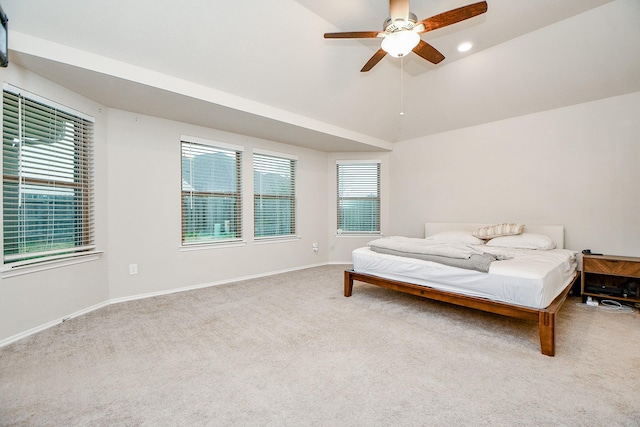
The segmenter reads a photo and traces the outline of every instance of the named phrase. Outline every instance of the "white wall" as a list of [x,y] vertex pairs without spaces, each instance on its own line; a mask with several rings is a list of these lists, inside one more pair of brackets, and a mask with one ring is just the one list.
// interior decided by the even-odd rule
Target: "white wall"
[[[106,259],[103,255],[99,260],[53,269],[0,279],[0,341],[36,330],[45,325],[104,302],[107,298],[108,292]],[[106,138],[107,110],[95,103],[50,82],[12,63],[9,67],[0,69],[0,78],[7,83],[94,117],[96,121],[94,139],[95,173],[96,242],[98,249],[105,250],[107,245],[106,188]]]
[[[327,212],[325,205],[327,190],[326,167],[328,154],[308,149],[282,144],[117,110],[109,110],[108,190],[109,244],[109,280],[110,298],[115,299],[147,294],[179,288],[227,281],[238,278],[326,263],[328,259],[327,249]],[[180,251],[181,213],[180,194],[181,173],[180,138],[183,134],[244,147],[243,164],[243,225],[245,245],[193,251]],[[298,233],[301,239],[264,244],[253,241],[253,196],[252,151],[254,147],[298,156],[297,194],[298,198]],[[138,275],[129,275],[129,264],[138,264]],[[320,251],[316,255],[312,249],[313,242],[319,243]]]
[[400,143],[391,154],[393,172],[391,186],[391,234],[423,236],[422,223],[427,221],[466,222],[491,222],[511,221],[534,224],[561,224],[565,226],[565,243],[568,248],[579,250],[586,248],[608,254],[640,256],[640,92],[631,94],[467,128]]

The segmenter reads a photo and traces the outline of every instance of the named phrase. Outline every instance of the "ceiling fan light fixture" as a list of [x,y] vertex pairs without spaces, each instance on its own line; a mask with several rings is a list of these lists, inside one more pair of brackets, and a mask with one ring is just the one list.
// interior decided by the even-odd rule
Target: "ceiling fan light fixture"
[[365,72],[369,71],[388,54],[397,58],[401,58],[413,51],[417,55],[433,64],[438,64],[445,59],[444,55],[431,45],[420,38],[421,34],[461,22],[487,12],[488,6],[486,0],[453,9],[418,21],[417,16],[409,11],[410,0],[389,0],[389,16],[384,22],[382,31],[353,31],[347,32],[325,33],[323,38],[330,39],[341,39],[374,38],[383,37],[381,46],[367,62],[360,71]]
[[417,46],[420,41],[420,35],[414,31],[406,30],[400,30],[386,35],[381,44],[381,48],[390,55],[394,57],[399,58],[407,55]]

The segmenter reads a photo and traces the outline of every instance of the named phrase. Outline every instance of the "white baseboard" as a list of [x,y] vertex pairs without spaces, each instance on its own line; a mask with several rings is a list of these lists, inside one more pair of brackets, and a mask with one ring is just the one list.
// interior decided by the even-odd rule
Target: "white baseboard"
[[0,348],[15,342],[19,340],[57,325],[63,322],[105,307],[109,305],[130,301],[148,298],[175,293],[228,284],[236,282],[254,279],[321,266],[328,265],[334,263],[320,263],[280,270],[254,275],[245,276],[226,280],[170,289],[161,291],[124,297],[111,299],[83,309],[60,318],[46,323],[7,338],[0,341]]
[[52,327],[71,319],[110,305],[110,301],[105,301],[70,314],[61,318],[48,322],[44,324],[20,333],[12,336],[0,341],[0,348],[24,338]]
[[188,291],[210,287],[223,285],[232,283],[242,281],[266,277],[289,272],[327,265],[327,263],[320,263],[299,267],[280,270],[254,275],[244,276],[236,278],[213,282],[177,288],[149,293],[117,298],[109,300],[109,304],[111,304],[148,298],[175,293]]

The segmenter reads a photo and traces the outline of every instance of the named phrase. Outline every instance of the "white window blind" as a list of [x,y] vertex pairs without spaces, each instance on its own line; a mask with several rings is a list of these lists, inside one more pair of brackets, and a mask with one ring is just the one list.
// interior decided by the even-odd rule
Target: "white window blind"
[[344,233],[352,233],[356,234],[380,232],[380,162],[373,161],[365,162],[345,162],[337,162],[337,227]]
[[242,238],[241,168],[242,150],[188,141],[182,141],[182,241],[183,245],[239,240]]
[[93,184],[93,119],[53,104],[36,96],[6,86],[3,92],[3,225],[4,263],[25,263],[42,261],[52,257],[94,249],[94,207]]
[[255,237],[291,236],[296,234],[296,173],[297,159],[281,157],[259,153],[254,153],[253,160],[254,186],[254,233]]

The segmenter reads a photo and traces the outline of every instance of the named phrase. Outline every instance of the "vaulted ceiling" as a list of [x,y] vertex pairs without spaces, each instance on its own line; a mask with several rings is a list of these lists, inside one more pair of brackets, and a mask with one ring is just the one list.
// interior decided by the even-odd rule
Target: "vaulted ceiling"
[[[488,13],[421,36],[447,57],[436,66],[412,54],[401,60],[387,56],[367,74],[358,71],[379,47],[380,39],[350,40],[325,40],[322,33],[336,31],[381,30],[388,13],[387,0],[184,0],[180,2],[160,2],[156,0],[2,0],[1,4],[9,19],[10,61],[100,103],[111,107],[327,151],[390,150],[395,142],[502,119],[640,91],[640,2],[636,0],[488,0]],[[471,3],[476,0],[412,0],[411,11],[421,19]],[[475,46],[467,53],[457,53],[456,46],[466,40]]]

